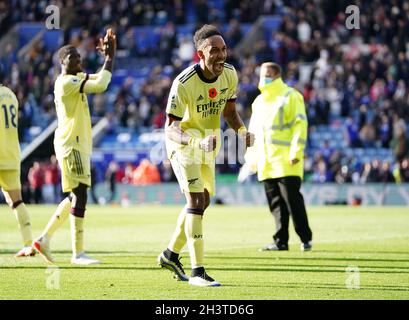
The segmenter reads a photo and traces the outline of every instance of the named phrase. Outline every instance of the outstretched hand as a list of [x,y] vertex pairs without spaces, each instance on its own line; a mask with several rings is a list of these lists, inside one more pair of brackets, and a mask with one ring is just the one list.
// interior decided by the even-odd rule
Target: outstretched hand
[[116,35],[113,30],[109,28],[106,33],[105,37],[104,38],[100,38],[97,47],[96,46],[97,51],[104,55],[105,57],[114,58],[114,57],[116,50]]

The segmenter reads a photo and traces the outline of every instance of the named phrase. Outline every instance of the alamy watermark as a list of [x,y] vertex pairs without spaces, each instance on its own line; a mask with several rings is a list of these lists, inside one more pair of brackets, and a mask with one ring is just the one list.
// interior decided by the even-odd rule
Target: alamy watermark
[[360,289],[360,272],[358,267],[356,266],[348,266],[345,271],[346,271],[346,276],[345,285],[347,289]]
[[[177,149],[182,148],[184,151],[177,155],[184,158],[179,160],[186,164],[238,164],[244,165],[245,161],[244,157],[246,150],[246,144],[245,137],[238,136],[236,132],[230,128],[223,131],[220,129],[205,129],[204,136],[216,136],[217,146],[215,150],[211,152],[206,152],[201,149],[192,146],[186,145],[176,148],[176,144],[170,145],[168,151],[163,141],[159,142],[151,148],[149,155],[149,160],[153,163],[157,165],[167,158],[167,151],[170,155],[171,160],[175,155]],[[184,132],[193,137],[201,137],[201,133],[199,130],[190,128]],[[172,152],[173,147],[176,151]],[[217,152],[219,148],[221,152]]]
[[60,29],[60,9],[58,6],[54,5],[48,5],[45,10],[45,13],[49,15],[46,20],[45,24],[47,29],[51,30],[56,29]]
[[48,266],[45,272],[46,277],[45,282],[46,289],[51,290],[59,290],[60,288],[60,284],[61,272],[58,266]]
[[346,19],[345,24],[345,25],[348,30],[359,29],[360,29],[360,10],[358,6],[354,5],[350,5],[346,7],[345,13],[349,15]]

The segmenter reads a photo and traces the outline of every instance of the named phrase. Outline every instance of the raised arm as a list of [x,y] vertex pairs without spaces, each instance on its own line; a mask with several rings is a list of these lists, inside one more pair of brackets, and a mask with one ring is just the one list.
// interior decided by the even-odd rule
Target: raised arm
[[112,76],[113,67],[116,50],[116,36],[112,29],[108,29],[106,35],[104,39],[100,38],[99,41],[99,45],[97,46],[97,50],[104,55],[105,59],[104,63],[100,71],[95,74],[87,75],[86,79],[82,83],[80,92],[89,93],[99,93],[104,92],[107,88]]

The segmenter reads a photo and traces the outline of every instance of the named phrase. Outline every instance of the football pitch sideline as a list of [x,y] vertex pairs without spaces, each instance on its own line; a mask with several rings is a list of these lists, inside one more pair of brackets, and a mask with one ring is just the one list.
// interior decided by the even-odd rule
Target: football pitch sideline
[[[85,248],[90,256],[101,260],[103,264],[83,267],[70,265],[71,245],[68,219],[52,240],[52,249],[57,264],[49,268],[40,256],[14,259],[13,254],[21,248],[21,240],[16,221],[8,207],[3,204],[0,208],[0,299],[144,299],[155,300],[190,299],[228,300],[319,299],[409,299],[409,213],[406,207],[308,207],[310,223],[313,233],[313,252],[300,252],[300,243],[291,224],[290,251],[274,252],[259,252],[258,249],[272,240],[274,222],[266,207],[211,206],[206,212],[204,221],[205,263],[209,275],[222,283],[222,287],[204,288],[190,286],[186,283],[174,280],[170,272],[157,266],[156,257],[167,245],[173,231],[181,206],[147,206],[143,205],[124,208],[117,206],[90,206],[86,212],[85,229]],[[31,215],[34,237],[38,237],[56,207],[52,206],[28,206]],[[190,263],[187,251],[183,251],[181,255],[185,270],[189,273]]]

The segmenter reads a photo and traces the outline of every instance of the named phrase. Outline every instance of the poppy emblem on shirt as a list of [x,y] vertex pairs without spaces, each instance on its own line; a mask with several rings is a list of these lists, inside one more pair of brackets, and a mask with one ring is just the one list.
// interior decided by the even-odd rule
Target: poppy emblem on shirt
[[211,88],[210,90],[209,88],[209,97],[213,99],[214,98],[217,96],[217,90],[215,88]]

